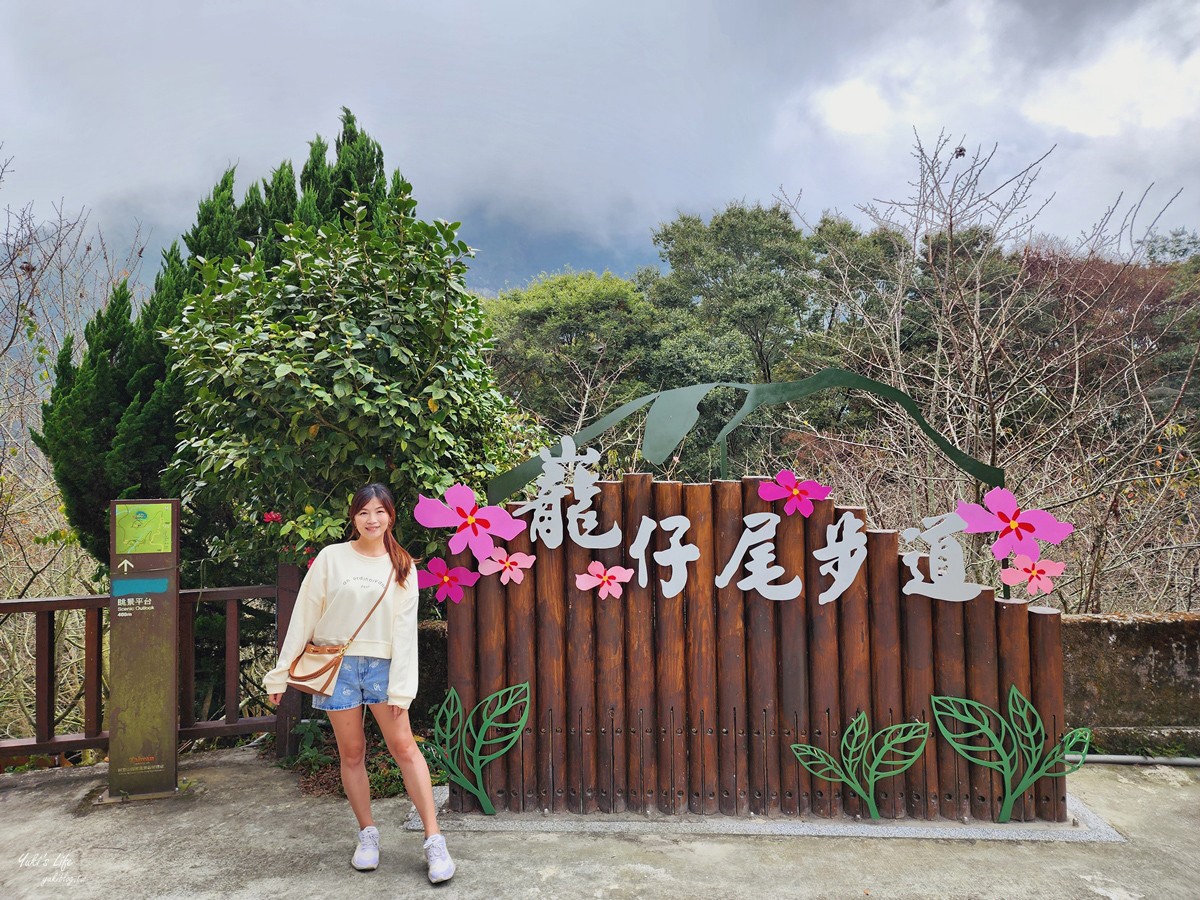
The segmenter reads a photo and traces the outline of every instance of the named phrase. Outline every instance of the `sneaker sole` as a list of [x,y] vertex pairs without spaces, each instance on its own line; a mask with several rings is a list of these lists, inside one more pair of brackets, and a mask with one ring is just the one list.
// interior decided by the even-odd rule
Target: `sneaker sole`
[[372,871],[378,869],[378,863],[371,865],[361,866],[356,863],[352,860],[351,864],[353,868],[359,871]]
[[429,877],[430,882],[434,884],[443,883],[450,880],[455,873],[455,868],[452,868],[448,874],[439,878],[434,878],[431,874]]

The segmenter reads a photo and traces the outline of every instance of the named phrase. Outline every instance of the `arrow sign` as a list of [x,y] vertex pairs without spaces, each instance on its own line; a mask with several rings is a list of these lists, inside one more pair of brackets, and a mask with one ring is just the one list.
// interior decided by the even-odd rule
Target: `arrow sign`
[[119,563],[118,568],[124,573],[126,573],[133,568],[133,564],[128,558]]

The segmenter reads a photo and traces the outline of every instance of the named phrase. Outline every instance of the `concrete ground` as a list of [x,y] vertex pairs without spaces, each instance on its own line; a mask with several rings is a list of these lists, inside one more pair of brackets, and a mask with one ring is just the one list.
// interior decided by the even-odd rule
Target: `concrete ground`
[[360,874],[348,865],[357,828],[345,800],[302,796],[295,775],[256,758],[254,750],[240,749],[183,757],[179,774],[193,788],[177,798],[103,806],[90,802],[106,784],[106,766],[0,776],[0,898],[214,898],[419,897],[433,891],[445,898],[598,897],[706,898],[1106,898],[1120,900],[1200,897],[1200,769],[1089,765],[1068,780],[1072,796],[1118,831],[1124,842],[875,837],[870,825],[858,826],[867,836],[742,835],[683,833],[661,818],[621,833],[594,833],[593,817],[575,817],[579,830],[545,831],[537,823],[571,821],[571,817],[520,816],[519,831],[468,831],[460,817],[446,815],[443,824],[459,870],[453,881],[434,889],[425,879],[420,835],[403,829],[412,807],[402,799],[376,802],[375,811],[384,842],[380,869]]

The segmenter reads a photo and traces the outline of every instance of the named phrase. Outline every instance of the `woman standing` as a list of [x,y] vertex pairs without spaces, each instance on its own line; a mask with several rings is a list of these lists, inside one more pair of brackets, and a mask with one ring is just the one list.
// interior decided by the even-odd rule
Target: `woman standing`
[[316,557],[301,586],[277,666],[263,678],[271,704],[278,704],[287,685],[289,668],[309,641],[319,645],[345,644],[387,587],[385,595],[346,651],[331,696],[314,695],[313,706],[327,712],[336,737],[344,790],[359,825],[358,845],[351,863],[358,870],[374,870],[379,864],[379,833],[372,816],[366,768],[362,705],[368,705],[401,772],[409,796],[422,819],[426,836],[424,848],[431,883],[450,880],[456,868],[438,828],[429,770],[411,731],[408,709],[417,692],[417,588],[413,560],[394,538],[395,504],[389,489],[375,482],[357,491],[350,504],[351,541],[325,547]]

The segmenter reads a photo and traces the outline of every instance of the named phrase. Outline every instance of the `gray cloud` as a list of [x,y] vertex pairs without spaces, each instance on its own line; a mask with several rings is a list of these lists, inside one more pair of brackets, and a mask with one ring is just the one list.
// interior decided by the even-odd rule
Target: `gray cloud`
[[[780,186],[800,192],[809,215],[905,192],[914,127],[929,140],[943,128],[973,144],[1000,144],[996,168],[1012,170],[1059,143],[1043,171],[1045,193],[1058,192],[1041,228],[1068,235],[1086,227],[1121,190],[1139,193],[1147,183],[1192,188],[1196,111],[1146,113],[1114,105],[1112,136],[1080,136],[1078,119],[1063,118],[1074,97],[1091,97],[1086,66],[1111,53],[1115,40],[1139,38],[1156,52],[1132,60],[1160,60],[1184,74],[1195,53],[1194,16],[1184,4],[1026,2],[885,4],[683,2],[391,3],[207,3],[181,7],[115,2],[21,5],[8,12],[0,39],[0,140],[17,161],[0,203],[66,201],[94,208],[93,219],[113,235],[129,234],[135,218],[163,245],[189,226],[197,203],[228,164],[238,164],[239,191],[287,157],[300,162],[314,133],[334,136],[340,106],[349,106],[413,183],[426,214],[464,220],[464,234],[481,249],[475,282],[492,290],[564,264],[629,270],[654,258],[649,229],[682,210],[706,214],[735,198],[768,201]],[[1200,206],[1187,192],[1164,224],[1196,224]],[[1060,97],[1033,115],[1032,101]]]

